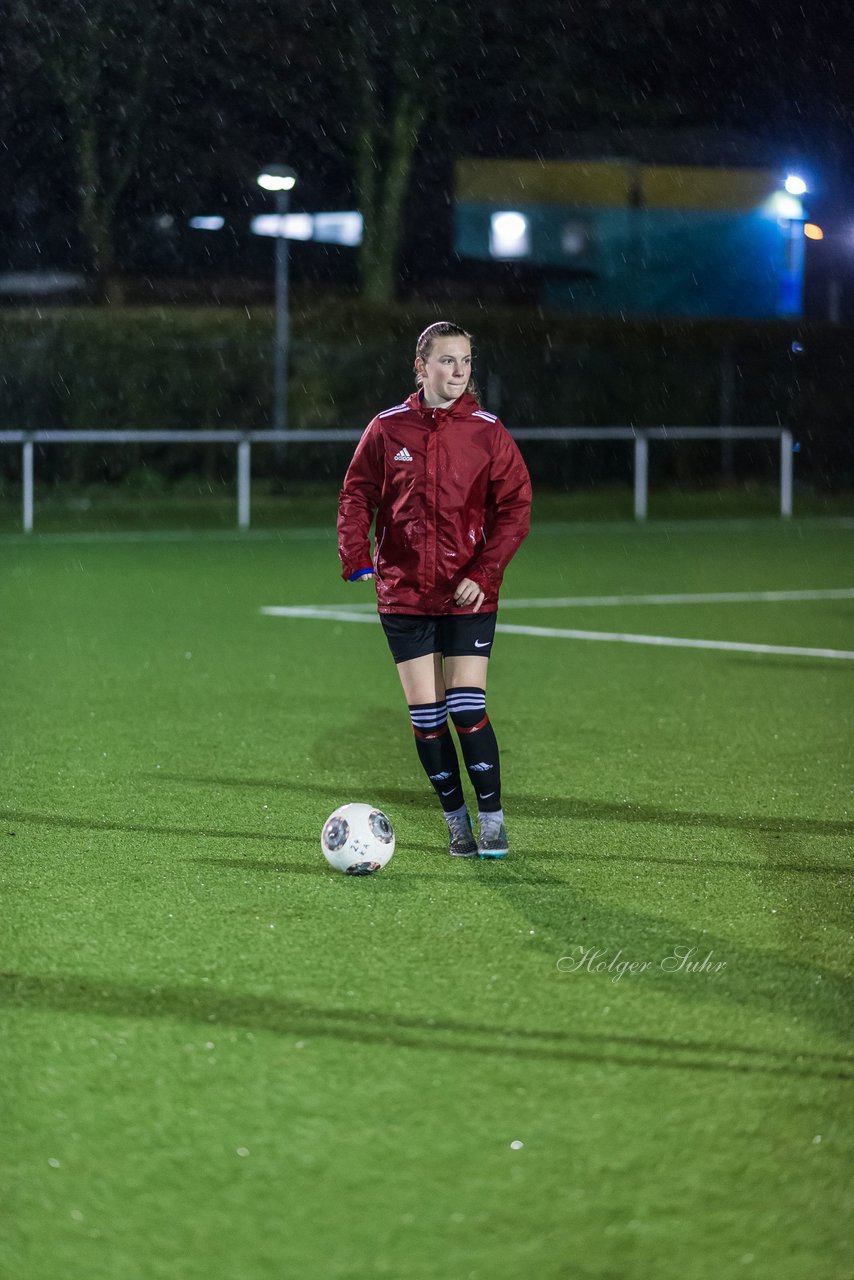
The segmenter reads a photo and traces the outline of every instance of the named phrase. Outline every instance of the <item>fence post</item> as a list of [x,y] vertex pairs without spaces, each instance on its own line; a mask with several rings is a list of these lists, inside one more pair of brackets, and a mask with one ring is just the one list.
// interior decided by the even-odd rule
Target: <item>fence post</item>
[[[719,417],[719,425],[723,427],[731,427],[734,423],[735,366],[732,342],[727,340],[722,347],[720,362]],[[721,436],[721,467],[726,481],[732,480],[734,449],[732,436]]]
[[238,442],[237,462],[238,529],[250,528],[250,489],[251,467],[251,444],[247,438]]
[[781,431],[780,444],[780,514],[783,519],[792,517],[793,501],[793,437],[791,431],[785,429]]
[[34,485],[33,466],[33,440],[25,440],[22,447],[22,502],[23,532],[30,533],[33,529],[34,501],[33,489]]
[[648,499],[648,440],[645,435],[637,434],[634,440],[634,515],[636,520],[641,521],[647,519]]

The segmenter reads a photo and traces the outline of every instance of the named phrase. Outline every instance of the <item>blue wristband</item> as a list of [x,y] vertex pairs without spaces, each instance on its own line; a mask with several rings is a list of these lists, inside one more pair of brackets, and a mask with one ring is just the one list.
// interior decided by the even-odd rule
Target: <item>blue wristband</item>
[[373,567],[369,567],[357,571],[349,575],[348,581],[355,581],[367,575],[373,575],[374,572]]

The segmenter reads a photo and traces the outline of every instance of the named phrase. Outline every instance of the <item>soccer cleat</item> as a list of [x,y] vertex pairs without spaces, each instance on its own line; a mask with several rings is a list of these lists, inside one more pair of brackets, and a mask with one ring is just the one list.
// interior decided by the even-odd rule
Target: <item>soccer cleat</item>
[[508,857],[509,849],[507,835],[503,821],[493,822],[481,818],[477,853],[481,859],[502,859]]
[[451,857],[468,858],[478,855],[478,846],[474,838],[470,816],[466,812],[462,817],[446,815],[450,836],[448,852]]

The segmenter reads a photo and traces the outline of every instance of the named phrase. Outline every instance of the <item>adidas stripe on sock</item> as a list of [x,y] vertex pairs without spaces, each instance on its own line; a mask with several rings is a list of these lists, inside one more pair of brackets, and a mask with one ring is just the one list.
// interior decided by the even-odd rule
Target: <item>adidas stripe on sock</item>
[[446,690],[446,703],[458,735],[460,747],[471,782],[477,796],[479,811],[494,812],[501,809],[501,788],[499,750],[495,734],[486,711],[486,694],[484,689],[476,687],[459,687]]
[[409,710],[411,721],[416,734],[434,735],[445,727],[447,723],[448,711],[445,701],[439,703],[410,705]]
[[443,700],[439,703],[410,705],[409,710],[415,736],[416,749],[421,763],[438,797],[443,810],[452,812],[464,805],[464,801],[458,757],[447,723],[447,707]]

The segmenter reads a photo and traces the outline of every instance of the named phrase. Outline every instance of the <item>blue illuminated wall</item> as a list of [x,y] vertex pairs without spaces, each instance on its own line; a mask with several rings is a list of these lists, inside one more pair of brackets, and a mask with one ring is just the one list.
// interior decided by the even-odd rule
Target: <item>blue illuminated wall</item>
[[490,234],[494,215],[503,211],[522,213],[527,220],[526,251],[514,259],[542,269],[544,303],[584,312],[660,315],[764,317],[801,315],[803,284],[803,215],[798,202],[781,194],[779,174],[766,171],[642,166],[627,162],[567,163],[464,161],[457,166],[455,245],[461,256],[496,262]]

